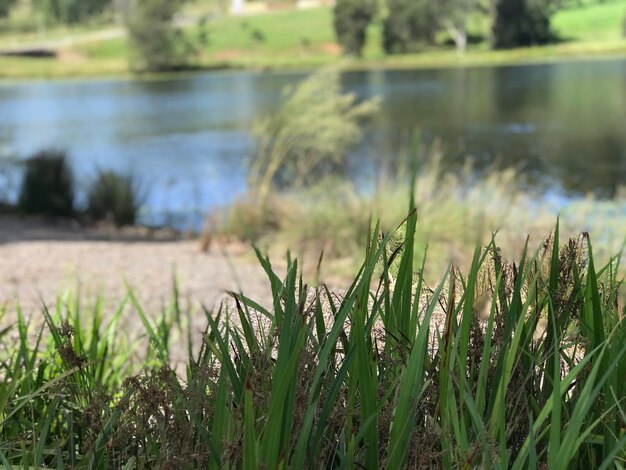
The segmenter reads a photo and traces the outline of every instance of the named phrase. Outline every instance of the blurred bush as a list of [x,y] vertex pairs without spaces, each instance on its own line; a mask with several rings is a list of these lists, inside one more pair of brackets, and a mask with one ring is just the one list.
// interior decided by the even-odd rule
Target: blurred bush
[[66,156],[63,152],[55,151],[41,151],[25,162],[25,173],[20,190],[18,201],[18,208],[24,213],[61,217],[73,215],[74,187],[73,178],[66,161]]
[[113,171],[100,171],[95,181],[89,190],[88,199],[87,215],[94,220],[109,220],[119,226],[126,225],[133,225],[136,221],[141,203],[137,186],[131,176],[121,175]]
[[254,28],[251,33],[251,39],[253,43],[259,44],[264,43],[266,38],[264,33],[259,29]]

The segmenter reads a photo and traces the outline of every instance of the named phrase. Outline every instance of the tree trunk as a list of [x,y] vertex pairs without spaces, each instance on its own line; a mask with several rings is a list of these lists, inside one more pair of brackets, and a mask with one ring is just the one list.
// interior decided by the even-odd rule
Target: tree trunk
[[467,36],[466,25],[464,24],[459,28],[457,29],[457,33],[455,37],[455,43],[457,47],[457,52],[460,54],[465,54],[467,47]]
[[453,40],[456,46],[458,54],[464,54],[467,48],[467,33],[466,24],[464,20],[460,25],[456,25],[450,21],[446,22],[445,26]]

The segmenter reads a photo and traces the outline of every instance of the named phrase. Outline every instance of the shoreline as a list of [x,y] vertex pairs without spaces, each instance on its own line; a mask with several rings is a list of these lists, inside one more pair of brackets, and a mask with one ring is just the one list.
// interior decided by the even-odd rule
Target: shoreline
[[[529,54],[517,57],[505,57],[512,53],[522,51],[533,51],[541,48],[517,49],[502,51],[470,52],[465,56],[451,60],[448,50],[445,56],[435,60],[430,54],[423,56],[419,54],[410,55],[390,56],[379,59],[365,59],[349,61],[344,66],[345,72],[365,72],[377,70],[388,71],[455,69],[518,67],[578,62],[607,61],[615,61],[626,60],[626,42],[618,51],[602,50],[597,52],[561,53],[536,56]],[[262,65],[248,66],[241,64],[224,64],[220,66],[210,63],[192,68],[188,71],[141,74],[134,74],[129,71],[121,73],[114,72],[110,73],[104,72],[99,73],[97,68],[88,67],[91,71],[96,70],[94,74],[84,74],[58,73],[30,75],[26,74],[4,75],[0,72],[0,86],[13,86],[25,83],[76,82],[112,82],[123,81],[152,82],[190,78],[205,75],[246,73],[259,74],[295,74],[309,72],[319,67],[341,62],[339,58],[335,61],[321,61],[315,64]],[[11,58],[12,61],[27,60],[39,60],[44,61],[50,59],[21,59]],[[503,59],[489,56],[493,54],[504,55]],[[4,61],[0,57],[0,66]]]

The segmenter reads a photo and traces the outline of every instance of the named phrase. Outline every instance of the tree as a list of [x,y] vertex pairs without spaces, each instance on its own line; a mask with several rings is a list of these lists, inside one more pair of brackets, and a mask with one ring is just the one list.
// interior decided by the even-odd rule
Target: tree
[[317,181],[322,177],[341,169],[348,149],[359,142],[362,137],[361,121],[370,116],[378,109],[378,100],[369,100],[357,104],[354,93],[342,93],[339,68],[329,67],[316,72],[294,88],[286,90],[286,98],[279,110],[268,117],[257,122],[253,131],[258,141],[257,151],[250,163],[250,187],[256,191],[258,201],[263,202],[273,186],[288,187],[298,187]]
[[437,28],[436,3],[430,0],[387,0],[389,13],[384,21],[383,40],[383,48],[388,53],[403,53],[412,50],[420,42],[429,43],[433,41]]
[[16,2],[16,0],[0,0],[0,18],[7,17],[12,7]]
[[333,11],[334,15],[334,28],[338,41],[342,47],[345,54],[349,55],[360,56],[366,39],[366,30],[376,13],[376,0],[337,0]]
[[129,7],[125,20],[130,46],[130,66],[133,71],[140,72],[156,72],[181,69],[186,67],[189,54],[193,50],[183,38],[181,31],[177,29],[174,23],[174,17],[186,0],[135,0]]
[[493,27],[493,46],[498,49],[543,44],[548,43],[553,37],[550,26],[550,11],[548,3],[544,0],[495,0]]
[[75,24],[83,21],[101,13],[111,6],[113,0],[36,0],[35,7],[43,12],[47,18],[66,24]]
[[468,40],[467,24],[470,14],[477,11],[487,13],[488,9],[483,4],[482,0],[440,0],[436,3],[438,6],[437,13],[438,21],[446,30],[454,42],[459,52],[465,52]]

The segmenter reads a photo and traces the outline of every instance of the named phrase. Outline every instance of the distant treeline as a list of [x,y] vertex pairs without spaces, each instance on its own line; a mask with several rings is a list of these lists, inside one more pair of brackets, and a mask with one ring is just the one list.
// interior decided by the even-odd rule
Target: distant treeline
[[[610,0],[349,0],[336,0],[333,12],[333,24],[337,39],[346,55],[360,56],[366,43],[368,27],[374,23],[382,25],[382,47],[387,54],[415,52],[432,44],[440,43],[442,38],[456,46],[462,53],[471,42],[487,42],[495,49],[513,48],[545,44],[558,39],[551,28],[551,16],[559,9],[583,6],[590,3],[603,3]],[[74,24],[87,22],[95,18],[117,17],[122,19],[129,32],[131,68],[135,71],[171,71],[189,67],[188,58],[194,53],[194,48],[180,31],[174,19],[184,4],[202,1],[223,9],[226,2],[222,0],[30,0],[31,9],[49,23]],[[0,0],[0,18],[7,15],[22,2],[17,0]],[[206,16],[201,21],[206,22]]]
[[489,39],[495,49],[520,47],[545,44],[557,39],[552,31],[550,22],[552,14],[560,8],[583,5],[581,1],[545,0],[337,0],[334,10],[334,25],[338,40],[347,54],[359,56],[366,42],[366,34],[369,24],[374,21],[381,21],[383,26],[382,45],[385,51],[390,54],[412,52],[428,44],[433,44],[440,33],[448,34],[458,49],[464,51],[473,38],[469,31],[469,23],[474,22],[490,22],[491,37],[477,39]]
[[[43,13],[48,20],[61,23],[70,24],[78,23],[89,19],[101,13],[112,6],[117,1],[111,0],[31,0],[31,5],[34,10]],[[0,17],[6,16],[10,13],[11,9],[19,3],[19,0],[0,0]]]

